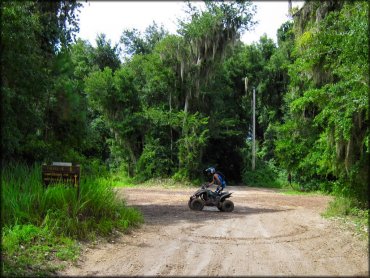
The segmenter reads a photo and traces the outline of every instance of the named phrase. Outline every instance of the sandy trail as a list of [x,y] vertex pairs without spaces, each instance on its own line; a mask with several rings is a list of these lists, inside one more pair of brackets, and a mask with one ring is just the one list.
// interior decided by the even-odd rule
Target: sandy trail
[[139,188],[125,188],[117,189],[119,195],[126,199],[128,204],[139,208],[144,214],[145,224],[128,235],[122,235],[112,243],[101,243],[94,247],[87,247],[77,265],[71,266],[57,274],[64,275],[93,276],[97,275],[132,276],[291,276],[299,275],[330,276],[368,276],[368,243],[359,240],[349,231],[345,231],[332,221],[323,218],[319,215],[326,207],[330,198],[325,196],[292,196],[280,194],[272,190],[230,186],[226,189],[233,194],[232,199],[235,205],[233,213],[219,212],[217,208],[206,207],[200,212],[191,211],[186,204],[194,190],[189,189]]

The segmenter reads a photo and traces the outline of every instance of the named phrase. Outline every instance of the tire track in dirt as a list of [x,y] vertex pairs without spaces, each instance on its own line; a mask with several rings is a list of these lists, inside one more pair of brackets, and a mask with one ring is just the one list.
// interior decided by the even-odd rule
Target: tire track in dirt
[[235,204],[235,210],[231,213],[220,213],[217,208],[207,207],[201,212],[190,211],[186,203],[193,190],[179,189],[167,189],[159,188],[136,188],[118,189],[118,194],[125,198],[128,204],[140,209],[144,213],[145,224],[140,228],[122,236],[113,243],[101,243],[94,249],[88,247],[78,264],[58,273],[62,275],[95,276],[99,275],[130,276],[260,276],[290,276],[295,275],[306,276],[310,275],[319,276],[347,275],[368,276],[368,247],[366,242],[359,241],[348,232],[344,232],[331,222],[319,216],[331,198],[323,196],[290,196],[279,194],[272,190],[243,187],[228,187],[233,193],[232,199]]

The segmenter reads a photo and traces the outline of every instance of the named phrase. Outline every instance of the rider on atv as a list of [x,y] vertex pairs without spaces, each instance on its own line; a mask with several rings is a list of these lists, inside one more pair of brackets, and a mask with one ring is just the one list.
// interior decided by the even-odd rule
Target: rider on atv
[[208,187],[213,186],[211,185],[216,184],[217,186],[217,188],[215,192],[212,192],[214,196],[217,196],[226,186],[226,182],[222,174],[218,172],[215,171],[217,170],[213,167],[210,167],[205,170],[205,171],[209,177],[210,176],[212,175],[212,182],[208,184]]

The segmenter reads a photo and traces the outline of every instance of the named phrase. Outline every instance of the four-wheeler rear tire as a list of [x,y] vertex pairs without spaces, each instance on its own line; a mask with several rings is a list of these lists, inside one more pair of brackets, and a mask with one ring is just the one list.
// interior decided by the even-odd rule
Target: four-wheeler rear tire
[[[191,199],[188,201],[188,205],[190,209],[197,211],[201,211],[204,207],[205,203],[204,202],[201,198],[194,198],[196,199]],[[216,207],[221,211],[224,212],[232,212],[234,209],[234,203],[230,200],[226,200],[222,202]]]
[[201,199],[197,198],[195,199],[193,199],[190,204],[190,208],[193,210],[200,211],[202,210],[204,206],[204,202]]
[[227,212],[232,212],[234,208],[234,203],[230,200],[226,200],[222,203],[221,210]]

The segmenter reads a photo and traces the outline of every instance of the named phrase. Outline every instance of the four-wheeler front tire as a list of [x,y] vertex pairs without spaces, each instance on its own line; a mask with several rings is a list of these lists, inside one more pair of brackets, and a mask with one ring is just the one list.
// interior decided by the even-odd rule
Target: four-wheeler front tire
[[226,200],[222,203],[221,210],[221,211],[230,212],[232,212],[234,208],[234,203],[230,200]]
[[200,211],[202,210],[204,206],[204,202],[200,199],[198,198],[193,199],[190,203],[190,208],[193,210]]
[[192,209],[191,203],[193,199],[189,199],[188,204],[189,208]]

